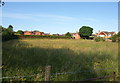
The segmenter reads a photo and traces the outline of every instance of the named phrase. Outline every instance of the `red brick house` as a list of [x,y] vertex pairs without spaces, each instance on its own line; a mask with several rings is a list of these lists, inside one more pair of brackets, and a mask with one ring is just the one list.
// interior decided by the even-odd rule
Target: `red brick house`
[[74,33],[70,33],[72,37],[76,39],[80,39],[80,36],[78,32]]
[[24,35],[44,35],[44,32],[34,31],[26,31],[25,30]]
[[34,35],[40,35],[42,34],[38,31],[36,31],[35,30]]
[[35,34],[31,31],[26,31],[25,30],[24,35],[33,35]]
[[44,32],[40,32],[40,35],[44,36],[45,35]]

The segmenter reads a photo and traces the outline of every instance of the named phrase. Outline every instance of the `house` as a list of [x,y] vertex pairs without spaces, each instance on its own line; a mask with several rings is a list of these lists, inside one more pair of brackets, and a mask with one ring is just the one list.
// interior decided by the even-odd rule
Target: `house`
[[31,31],[26,31],[25,30],[24,35],[33,35],[35,34]]
[[113,32],[101,31],[99,30],[97,34],[96,32],[96,36],[99,37],[109,38],[116,34],[117,33]]
[[55,36],[59,36],[59,34],[52,34]]
[[40,35],[44,36],[45,35],[44,32],[40,32]]
[[80,36],[78,32],[74,33],[70,33],[73,38],[76,39],[80,39]]
[[26,31],[25,30],[24,35],[42,35],[43,37],[44,33],[45,32],[35,31]]
[[41,35],[41,32],[38,31],[34,31],[34,35]]

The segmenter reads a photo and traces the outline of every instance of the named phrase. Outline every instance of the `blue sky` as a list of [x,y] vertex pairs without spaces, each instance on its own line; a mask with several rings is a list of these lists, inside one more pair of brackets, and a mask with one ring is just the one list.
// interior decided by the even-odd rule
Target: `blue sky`
[[80,27],[85,26],[89,26],[93,28],[94,29],[93,31],[94,33],[98,31],[98,30],[105,31],[118,31],[118,3],[116,2],[6,2],[2,9],[3,10],[2,13],[2,24],[4,27],[8,27],[9,25],[13,25],[14,27],[14,31],[21,30],[37,30],[52,34],[54,33],[58,33],[60,34],[68,32],[74,32],[78,31]]

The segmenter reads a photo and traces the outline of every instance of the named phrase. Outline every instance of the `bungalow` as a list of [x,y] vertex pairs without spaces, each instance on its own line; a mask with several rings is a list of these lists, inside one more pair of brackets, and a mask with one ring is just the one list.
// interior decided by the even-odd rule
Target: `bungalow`
[[25,30],[24,35],[33,35],[35,34],[31,31],[26,31]]
[[96,33],[96,36],[99,37],[109,38],[116,34],[115,32],[111,32],[103,31],[98,31],[98,33]]

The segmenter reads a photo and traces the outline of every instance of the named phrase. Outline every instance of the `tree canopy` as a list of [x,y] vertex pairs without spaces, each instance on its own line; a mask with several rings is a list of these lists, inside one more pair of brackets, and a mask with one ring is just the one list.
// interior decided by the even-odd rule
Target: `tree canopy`
[[15,36],[13,30],[13,26],[11,25],[10,24],[8,28],[5,28],[1,26],[0,25],[0,29],[2,29],[2,41],[7,41],[8,40],[17,38],[17,36]]
[[21,30],[18,30],[17,33],[18,34],[22,35],[23,34],[25,33]]
[[68,32],[64,35],[66,36],[70,36],[72,35]]
[[82,26],[79,30],[79,34],[81,37],[82,38],[87,38],[88,40],[89,36],[91,36],[93,32],[93,28],[92,28],[88,26]]
[[14,26],[10,25],[9,26],[7,29],[9,32],[13,32],[13,27]]

